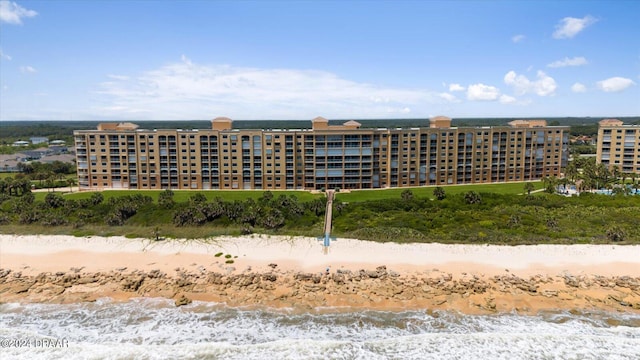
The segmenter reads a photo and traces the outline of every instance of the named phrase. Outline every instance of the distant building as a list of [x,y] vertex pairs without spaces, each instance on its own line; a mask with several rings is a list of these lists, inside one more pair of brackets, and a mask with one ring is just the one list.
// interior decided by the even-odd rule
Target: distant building
[[580,136],[576,136],[570,139],[571,144],[582,145],[593,145],[595,140],[591,137],[586,135],[582,135]]
[[64,146],[66,144],[64,140],[53,140],[49,142],[49,146]]
[[48,143],[48,138],[46,137],[31,137],[30,140],[32,144],[35,144]]
[[69,150],[67,146],[63,145],[50,145],[48,149],[50,154],[64,154],[69,152]]
[[37,148],[39,149],[30,150],[26,150],[22,151],[22,154],[26,155],[27,159],[27,161],[36,161],[43,157],[44,156],[50,154],[52,154],[52,151],[48,148]]
[[611,169],[617,166],[623,173],[640,173],[640,125],[624,125],[623,122],[617,119],[604,119],[599,122],[596,162],[606,165]]
[[15,141],[13,144],[13,146],[19,147],[31,145],[29,141],[24,141],[18,140],[20,141]]
[[509,121],[509,125],[513,127],[522,128],[520,127],[529,128],[536,128],[547,127],[547,123],[546,120],[514,120],[510,122]]
[[134,189],[329,189],[366,189],[451,184],[465,184],[536,180],[549,176],[559,176],[568,159],[568,127],[547,125],[543,120],[513,122],[512,126],[480,127],[451,127],[451,118],[440,116],[425,121],[425,127],[407,128],[361,128],[361,124],[352,120],[340,125],[329,125],[328,119],[317,117],[311,121],[311,129],[285,130],[233,130],[233,120],[223,117],[213,119],[211,129],[191,130],[169,129],[147,130],[130,123],[101,123],[96,130],[74,130],[78,182],[81,189],[127,188]]
[[27,156],[21,153],[15,154],[0,154],[0,172],[18,172],[18,164],[27,160]]
[[75,155],[69,154],[59,154],[55,155],[46,155],[39,159],[39,162],[44,163],[52,163],[56,161],[59,161],[65,163],[74,163],[76,159],[75,160]]
[[8,160],[6,161],[0,162],[0,171],[3,172],[15,172],[19,171],[18,164],[21,162],[14,160]]

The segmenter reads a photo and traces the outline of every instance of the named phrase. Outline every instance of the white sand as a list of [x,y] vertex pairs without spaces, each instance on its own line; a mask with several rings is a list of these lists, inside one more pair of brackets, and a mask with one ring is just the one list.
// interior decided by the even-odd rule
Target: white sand
[[122,237],[85,237],[34,235],[26,236],[0,235],[0,267],[22,270],[31,273],[46,271],[64,271],[72,267],[84,267],[86,271],[106,271],[122,267],[145,270],[158,268],[169,271],[177,267],[203,266],[207,268],[227,266],[223,257],[215,257],[214,254],[221,252],[235,256],[233,266],[240,271],[251,265],[256,271],[272,263],[278,264],[281,269],[309,271],[321,271],[329,266],[333,269],[344,268],[355,270],[362,268],[372,269],[381,264],[398,271],[430,271],[436,268],[443,271],[464,272],[503,273],[507,270],[521,274],[566,272],[606,275],[640,275],[640,246],[594,245],[550,245],[516,246],[423,244],[410,244],[380,243],[349,239],[340,239],[332,243],[327,253],[315,238],[272,236],[219,237],[209,241],[168,240],[156,242],[145,239],[129,239]]

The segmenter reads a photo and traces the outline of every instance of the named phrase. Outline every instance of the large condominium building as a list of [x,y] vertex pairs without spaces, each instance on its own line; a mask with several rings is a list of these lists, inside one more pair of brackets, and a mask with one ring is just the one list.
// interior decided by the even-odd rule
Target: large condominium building
[[599,122],[599,126],[597,144],[597,162],[606,165],[611,169],[618,167],[621,172],[628,173],[640,173],[640,125],[624,125],[622,121],[615,119],[604,119]]
[[233,130],[231,118],[215,118],[211,129],[189,130],[140,129],[133,123],[102,123],[96,131],[74,131],[77,154],[78,183],[81,189],[125,188],[130,189],[293,189],[363,189],[431,185],[503,182],[532,180],[550,176],[559,176],[567,161],[568,127],[548,126],[544,120],[514,120],[508,126],[488,127],[451,127],[451,119],[441,116],[425,121],[425,128],[361,128],[361,123],[350,121],[336,127],[321,117],[313,119],[311,129],[287,130]]

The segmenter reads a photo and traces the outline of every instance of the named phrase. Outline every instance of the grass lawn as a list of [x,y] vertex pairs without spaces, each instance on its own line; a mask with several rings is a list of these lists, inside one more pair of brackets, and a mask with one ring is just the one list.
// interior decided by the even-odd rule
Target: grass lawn
[[[360,202],[370,200],[377,200],[395,198],[400,198],[403,191],[407,189],[411,190],[416,197],[423,197],[434,198],[433,191],[436,186],[431,186],[427,187],[420,187],[370,190],[353,190],[349,193],[340,192],[336,194],[336,199],[345,202]],[[469,191],[498,193],[503,194],[520,194],[524,192],[524,182],[518,182],[516,183],[482,184],[456,185],[442,186],[446,194],[455,194],[464,193]],[[533,181],[531,182],[536,190],[544,188],[541,181]]]
[[[202,193],[210,200],[219,197],[226,201],[243,200],[250,198],[257,199],[263,196],[265,190],[208,190],[204,191],[182,190],[173,190],[174,194],[174,199],[177,203],[186,201],[192,196],[197,193]],[[152,197],[156,202],[159,195],[163,190],[106,190],[101,192],[106,200],[112,197],[116,197],[129,195],[133,195],[137,193]],[[273,190],[272,193],[276,198],[280,195],[293,195],[297,197],[299,201],[304,202],[312,200],[318,197],[325,196],[320,194],[312,194],[306,191],[283,191]],[[66,199],[80,199],[89,198],[93,192],[76,192],[64,195]],[[45,198],[46,192],[42,193],[35,193],[37,201]]]
[[10,177],[15,178],[16,175],[20,173],[14,172],[0,172],[0,179],[4,179]]
[[[375,200],[395,198],[400,198],[403,190],[410,189],[416,197],[426,197],[433,198],[433,190],[435,186],[421,187],[386,189],[364,190],[353,190],[349,193],[342,192],[336,193],[336,199],[343,202],[360,202],[370,200]],[[264,190],[208,190],[204,191],[182,190],[174,190],[174,200],[181,203],[198,192],[204,194],[209,200],[220,197],[226,201],[243,200],[250,198],[257,199],[263,195]],[[456,185],[442,186],[447,194],[453,194],[464,193],[468,191],[497,193],[504,194],[520,194],[524,192],[524,182],[515,183],[485,184]],[[106,190],[102,192],[106,200],[112,197],[131,195],[138,193],[150,196],[156,201],[161,190]],[[276,197],[282,194],[296,196],[300,201],[305,202],[324,195],[311,193],[307,191],[300,191],[272,190],[272,194]],[[76,192],[64,194],[66,199],[80,199],[89,198],[93,192]],[[43,201],[47,192],[35,192],[35,200]],[[532,181],[536,190],[544,188],[541,181]],[[68,192],[68,187],[58,189],[58,191]]]

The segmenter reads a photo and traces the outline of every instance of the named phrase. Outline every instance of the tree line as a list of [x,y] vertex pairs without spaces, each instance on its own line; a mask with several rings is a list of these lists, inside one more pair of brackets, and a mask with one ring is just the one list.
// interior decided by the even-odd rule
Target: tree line
[[640,189],[640,180],[638,174],[634,172],[623,172],[621,166],[613,166],[610,168],[606,165],[602,163],[597,163],[594,157],[588,158],[578,158],[569,162],[565,170],[565,174],[564,178],[548,177],[543,180],[545,192],[552,193],[556,192],[559,185],[575,185],[579,192],[597,189],[610,189],[615,193],[619,192],[629,194],[632,189]]
[[65,163],[60,161],[55,161],[51,163],[41,163],[36,161],[28,163],[19,163],[18,167],[21,172],[11,176],[0,178],[0,195],[5,194],[9,196],[16,195],[20,195],[32,189],[69,187],[70,191],[72,187],[76,185],[77,181],[75,177],[71,177],[67,176],[76,173],[74,164]]

